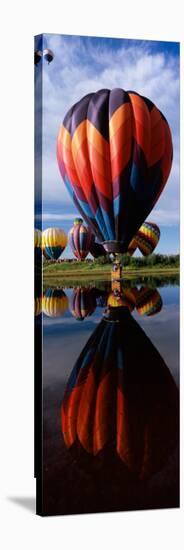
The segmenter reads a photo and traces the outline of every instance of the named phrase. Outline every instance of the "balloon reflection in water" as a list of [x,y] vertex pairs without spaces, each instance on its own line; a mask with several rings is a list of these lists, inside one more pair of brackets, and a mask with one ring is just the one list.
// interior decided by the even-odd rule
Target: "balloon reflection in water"
[[162,299],[157,289],[152,289],[145,287],[143,287],[137,292],[136,307],[137,310],[140,315],[152,316],[161,311],[163,304]]
[[48,288],[43,297],[43,306],[42,304],[43,311],[47,316],[52,317],[59,317],[63,315],[67,311],[68,307],[68,298],[63,290],[58,288],[54,289]]
[[133,311],[134,308],[136,308],[139,315],[153,316],[161,311],[163,304],[160,294],[157,289],[148,288],[146,286],[139,289],[137,287],[129,288],[123,288],[122,286],[120,290],[115,289],[108,294],[107,301],[108,306],[113,307],[128,306],[129,311]]
[[107,305],[113,308],[124,306],[128,307],[129,311],[133,311],[133,310],[135,306],[135,298],[133,290],[132,290],[128,288],[122,288],[124,289],[120,291],[116,289],[115,289],[109,293],[107,300]]
[[41,314],[42,310],[42,296],[36,297],[38,296],[35,296],[34,301],[34,315],[37,316]]
[[34,253],[35,269],[41,269],[42,255],[42,232],[38,229],[35,228],[34,231]]
[[75,289],[74,290],[71,299],[70,306],[70,310],[73,316],[78,320],[83,320],[94,312],[96,307],[96,295],[95,288],[91,288],[79,287]]
[[143,480],[149,479],[152,475],[163,468],[170,454],[177,444],[178,430],[178,391],[171,375],[164,361],[154,346],[137,323],[132,317],[127,307],[108,308],[107,317],[101,321],[91,336],[79,357],[69,378],[61,408],[61,426],[66,447],[71,450],[79,461],[79,467],[84,456],[90,466],[96,467],[101,457],[109,459],[109,450],[117,458],[119,463],[138,479]]

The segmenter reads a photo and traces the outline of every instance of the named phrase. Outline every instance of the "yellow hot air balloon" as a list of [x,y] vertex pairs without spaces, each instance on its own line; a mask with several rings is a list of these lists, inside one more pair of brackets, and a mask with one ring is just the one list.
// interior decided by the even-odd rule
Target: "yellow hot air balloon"
[[42,253],[42,232],[38,229],[35,228],[34,231],[34,253],[35,269],[35,273],[38,274],[40,269],[41,269]]
[[34,247],[37,247],[41,249],[42,245],[42,232],[38,229],[35,228],[34,231]]
[[34,302],[34,315],[36,316],[40,315],[40,314],[42,311],[42,298],[41,296],[39,297],[35,297]]
[[49,288],[44,295],[42,303],[42,307],[43,311],[47,316],[52,317],[59,317],[63,315],[67,311],[68,307],[68,298],[62,289],[51,289]]
[[42,247],[46,254],[50,259],[54,259],[57,260],[60,256],[64,250],[67,244],[67,236],[62,228],[47,228],[47,229],[43,231],[42,238]]

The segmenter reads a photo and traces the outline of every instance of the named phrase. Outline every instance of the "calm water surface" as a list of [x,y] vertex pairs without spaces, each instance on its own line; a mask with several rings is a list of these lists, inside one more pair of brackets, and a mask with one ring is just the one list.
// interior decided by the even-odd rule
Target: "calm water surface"
[[123,287],[121,306],[115,320],[109,319],[104,320],[103,314],[109,300],[112,306],[112,299],[108,283],[101,283],[95,288],[90,286],[59,289],[47,289],[43,301],[43,418],[44,422],[43,453],[43,494],[45,514],[64,514],[175,507],[179,506],[178,421],[179,393],[179,286],[168,284],[153,289],[139,284]]

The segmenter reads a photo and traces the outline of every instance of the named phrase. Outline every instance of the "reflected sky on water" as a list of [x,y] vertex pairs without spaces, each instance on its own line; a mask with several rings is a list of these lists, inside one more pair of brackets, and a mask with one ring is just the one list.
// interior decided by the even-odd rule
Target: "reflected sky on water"
[[[80,287],[59,289],[53,293],[53,289],[46,291],[43,300],[43,418],[44,431],[43,452],[44,476],[44,505],[46,514],[60,514],[170,507],[175,507],[179,505],[178,472],[178,438],[176,434],[176,440],[164,460],[164,464],[157,466],[158,471],[153,473],[148,480],[140,481],[126,466],[118,463],[116,453],[109,450],[108,443],[97,455],[90,466],[86,465],[88,458],[81,456],[79,450],[74,457],[64,441],[61,426],[61,408],[68,381],[74,366],[89,339],[101,322],[110,290],[107,284],[100,283],[99,288],[85,286],[84,292]],[[127,314],[136,321],[135,326],[143,328],[142,346],[145,347],[144,338],[148,337],[150,349],[154,346],[158,355],[166,366],[173,388],[179,385],[179,286],[166,284],[157,288],[157,292],[154,296],[143,289],[144,308],[138,307],[136,301]],[[173,410],[171,417],[176,419],[176,433],[178,428],[178,398],[170,403]],[[155,299],[162,304],[153,315],[149,315]],[[142,285],[135,285],[134,294],[142,299]],[[159,448],[157,454],[162,451],[162,445],[168,445],[158,438]],[[130,305],[130,298],[126,288],[126,301]],[[147,359],[147,369],[149,369],[151,355]],[[154,443],[151,453],[155,456]],[[130,373],[132,365],[126,368]],[[134,346],[134,335],[131,344]],[[129,353],[127,361],[131,361]],[[125,341],[122,345],[124,351]],[[130,349],[130,339],[128,335]]]

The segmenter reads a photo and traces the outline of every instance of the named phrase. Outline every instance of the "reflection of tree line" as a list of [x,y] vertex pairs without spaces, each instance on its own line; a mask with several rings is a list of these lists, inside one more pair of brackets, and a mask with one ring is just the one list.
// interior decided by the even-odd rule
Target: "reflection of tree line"
[[129,287],[124,286],[118,291],[117,289],[111,290],[110,286],[105,288],[99,288],[92,286],[85,287],[81,286],[74,289],[73,290],[70,301],[63,289],[59,288],[51,289],[52,288],[47,289],[43,296],[39,295],[35,297],[35,315],[37,316],[43,311],[46,316],[53,317],[61,317],[69,309],[72,315],[78,320],[82,320],[94,313],[96,307],[118,307],[122,306],[126,307],[132,312],[135,308],[140,315],[153,315],[159,312],[162,307],[162,300],[159,291],[157,290],[143,285],[139,288],[135,286]]

